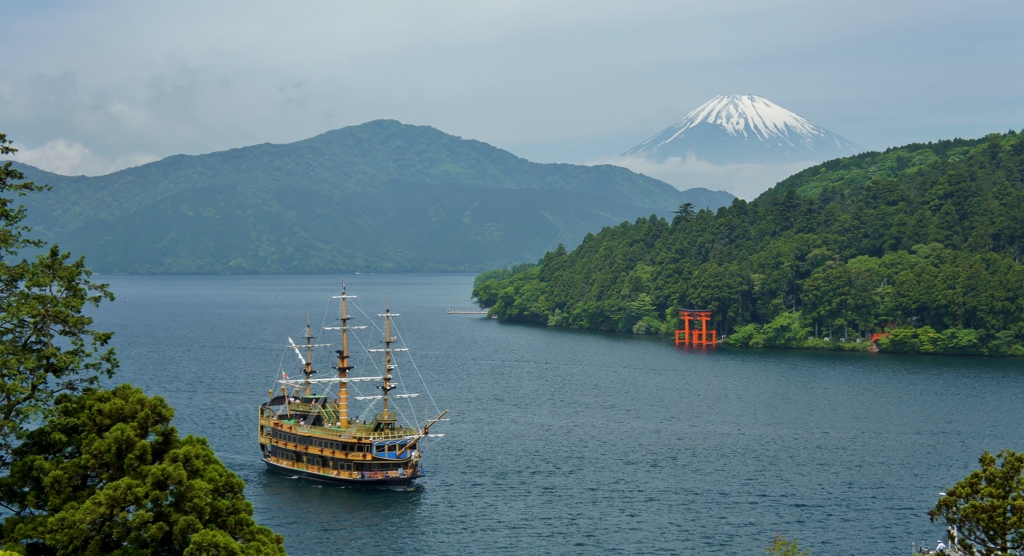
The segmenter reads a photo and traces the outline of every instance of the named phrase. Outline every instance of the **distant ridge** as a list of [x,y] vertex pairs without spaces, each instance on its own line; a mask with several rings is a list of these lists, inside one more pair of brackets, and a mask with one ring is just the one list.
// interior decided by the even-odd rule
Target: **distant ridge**
[[862,150],[850,141],[764,98],[752,95],[715,96],[691,112],[684,118],[627,151],[624,156],[643,156],[662,161],[670,157],[686,158],[691,156],[717,164],[760,163],[784,163],[800,161],[822,161],[858,153]]
[[459,138],[429,127],[408,125],[392,120],[379,120],[332,131],[290,144],[264,144],[195,156],[179,155],[100,177],[65,177],[20,164],[28,179],[52,185],[52,191],[23,198],[34,233],[86,257],[93,270],[111,273],[309,273],[363,271],[470,271],[534,261],[559,243],[574,247],[588,233],[654,213],[668,216],[685,201],[715,209],[732,201],[731,194],[700,189],[684,193],[665,183],[618,167],[533,163],[485,143]]

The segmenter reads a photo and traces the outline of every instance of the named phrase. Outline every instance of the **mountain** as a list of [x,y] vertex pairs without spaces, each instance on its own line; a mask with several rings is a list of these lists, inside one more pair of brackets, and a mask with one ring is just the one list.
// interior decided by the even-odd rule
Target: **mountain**
[[907,146],[831,160],[793,175],[749,203],[739,200],[721,210],[676,215],[672,220],[644,219],[605,229],[572,250],[549,251],[538,265],[485,273],[478,278],[473,295],[500,319],[581,328],[672,334],[678,323],[676,307],[714,310],[710,325],[736,345],[865,351],[875,338],[881,351],[1024,356],[1024,133],[1009,132],[972,140],[956,139]]
[[20,165],[28,180],[51,185],[51,191],[22,198],[36,235],[85,256],[93,270],[112,273],[298,273],[369,271],[466,271],[533,261],[557,244],[576,245],[587,233],[653,213],[668,214],[684,202],[716,208],[732,201],[731,195],[701,189],[682,192],[667,184],[617,167],[533,163],[482,142],[462,139],[431,128],[382,119],[329,132],[290,144],[264,144],[196,156],[180,155],[99,177],[63,176]]
[[732,95],[715,97],[691,112],[684,118],[626,152],[623,156],[639,155],[663,161],[670,157],[687,158],[691,155],[699,159],[716,164],[739,164],[743,163],[774,164],[808,161],[817,162],[855,154],[861,150],[858,146],[810,121],[763,98],[751,95]]

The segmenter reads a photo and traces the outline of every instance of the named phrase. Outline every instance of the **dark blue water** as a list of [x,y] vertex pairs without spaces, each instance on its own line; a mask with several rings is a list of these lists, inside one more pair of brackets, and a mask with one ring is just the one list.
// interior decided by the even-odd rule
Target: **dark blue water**
[[760,554],[777,531],[819,554],[907,554],[912,542],[933,544],[942,533],[925,515],[943,490],[975,468],[982,450],[1024,449],[1024,371],[1019,360],[737,350],[686,351],[664,339],[506,325],[482,317],[445,315],[449,303],[468,309],[472,275],[359,275],[347,277],[348,290],[369,313],[390,306],[402,314],[401,329],[440,407],[452,409],[452,421],[442,425],[448,436],[429,445],[424,460],[428,474],[412,492],[339,488],[290,479],[264,471],[256,441],[256,408],[272,385],[287,336],[301,337],[308,311],[314,324],[320,322],[328,296],[338,292],[337,277],[100,277],[111,284],[118,299],[97,311],[99,328],[113,330],[122,368],[118,378],[165,397],[175,408],[180,431],[207,436],[220,458],[246,481],[257,520],[284,535],[290,554],[493,553],[525,554],[604,553]]

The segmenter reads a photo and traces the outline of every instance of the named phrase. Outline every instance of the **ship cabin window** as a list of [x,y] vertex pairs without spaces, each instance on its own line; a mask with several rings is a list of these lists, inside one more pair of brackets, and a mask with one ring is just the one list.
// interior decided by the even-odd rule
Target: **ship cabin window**
[[370,465],[370,469],[375,471],[379,469],[379,464],[375,463],[373,463]]
[[322,448],[323,446],[323,444],[321,440],[316,440],[315,443],[316,447],[318,447]]

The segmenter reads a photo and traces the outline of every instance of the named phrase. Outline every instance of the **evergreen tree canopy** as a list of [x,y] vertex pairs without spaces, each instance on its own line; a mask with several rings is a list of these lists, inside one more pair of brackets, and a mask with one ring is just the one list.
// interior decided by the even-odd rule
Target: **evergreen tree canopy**
[[170,423],[174,411],[161,397],[148,397],[139,389],[124,383],[112,390],[91,390],[79,395],[63,395],[57,400],[55,413],[46,424],[30,432],[24,442],[16,448],[9,475],[0,479],[0,497],[14,514],[3,522],[3,537],[8,546],[20,545],[31,554],[238,554],[269,555],[284,554],[281,537],[252,521],[252,505],[243,496],[244,482],[218,460],[204,439],[191,436],[181,438]]
[[[11,449],[24,434],[28,424],[47,416],[56,395],[62,392],[74,392],[97,384],[100,377],[111,376],[117,364],[113,349],[103,349],[113,334],[92,329],[92,319],[81,312],[86,306],[97,306],[102,299],[114,299],[106,285],[93,283],[81,257],[73,261],[55,245],[48,247],[41,241],[29,239],[24,234],[29,230],[22,223],[25,217],[25,207],[15,204],[16,198],[45,188],[23,180],[23,175],[7,162],[0,167],[0,468],[5,466]],[[19,257],[19,252],[24,248],[43,249],[32,262]],[[7,155],[15,152],[4,134],[0,134],[0,154]]]
[[[101,351],[113,334],[92,329],[92,319],[82,313],[85,307],[113,298],[106,285],[93,283],[81,257],[74,262],[56,246],[26,237],[25,207],[15,204],[15,197],[46,188],[27,181],[9,162],[0,167],[0,468],[0,504],[8,513],[0,530],[5,548],[28,554],[284,554],[281,537],[252,522],[252,506],[243,496],[244,483],[218,460],[202,438],[180,438],[170,423],[174,411],[160,398],[149,398],[138,389],[124,384],[112,390],[96,390],[100,377],[110,377],[118,365],[112,348]],[[44,251],[31,262],[19,257],[20,249],[35,248]],[[15,152],[4,134],[0,134],[0,155]]]
[[966,554],[981,554],[987,556],[1016,553],[1024,547],[1024,453],[1016,453],[1011,450],[1005,450],[994,456],[986,450],[979,459],[981,469],[973,471],[947,491],[934,508],[928,512],[932,521],[942,520],[951,528],[950,540]]
[[[1024,137],[1012,132],[977,139],[918,144],[830,161],[795,174],[749,203],[739,199],[717,211],[703,210],[693,213],[682,206],[671,223],[654,215],[592,233],[572,253],[548,252],[535,267],[522,267],[518,273],[482,275],[473,296],[501,319],[605,330],[672,331],[677,323],[677,307],[712,309],[718,334],[734,334],[742,345],[790,346],[859,338],[884,330],[888,335],[878,342],[882,350],[969,354],[1024,355]],[[800,339],[795,332],[769,338],[761,328],[787,313],[798,314],[795,331],[810,331]],[[632,309],[641,299],[651,307],[641,315]],[[776,323],[773,333],[794,323]]]

